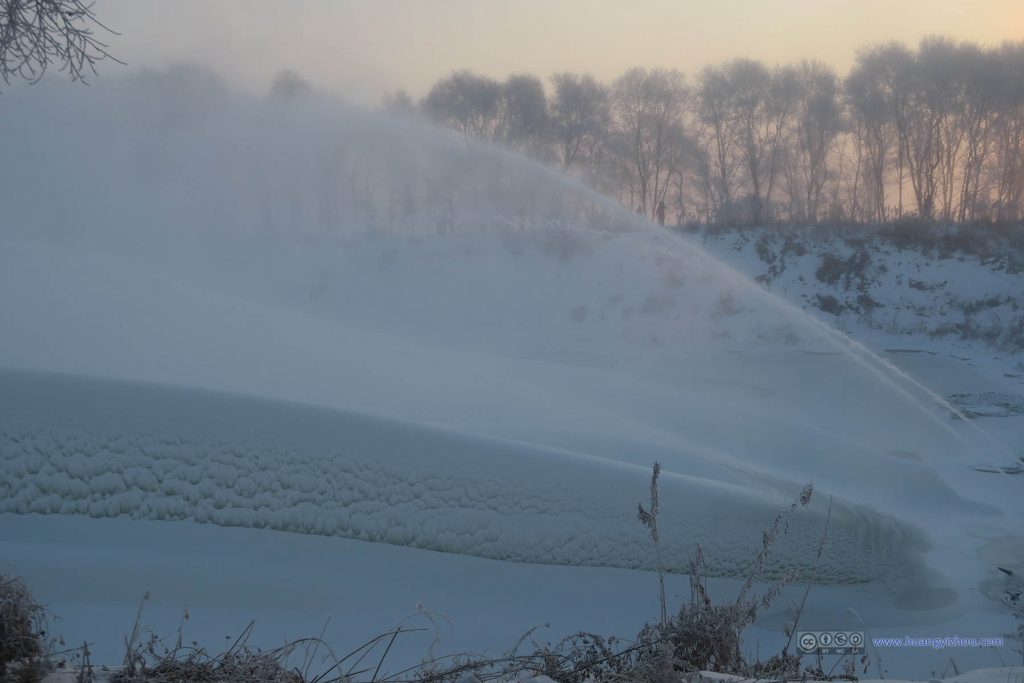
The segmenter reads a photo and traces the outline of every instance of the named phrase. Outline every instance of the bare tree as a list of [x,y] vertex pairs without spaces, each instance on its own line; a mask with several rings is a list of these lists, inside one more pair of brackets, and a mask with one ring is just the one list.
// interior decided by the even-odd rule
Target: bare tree
[[[857,154],[863,161],[861,165],[864,178],[864,191],[868,197],[865,219],[881,221],[885,219],[886,205],[886,183],[889,160],[896,136],[894,121],[894,103],[900,90],[894,86],[892,70],[893,55],[901,55],[907,51],[901,45],[891,44],[865,50],[859,53],[855,67],[847,77],[844,85],[849,106],[857,124],[856,129],[859,134],[855,142],[858,147]],[[902,145],[899,150],[901,163],[903,158]],[[902,172],[900,185],[902,189]]]
[[734,183],[740,167],[736,151],[739,141],[739,133],[732,100],[732,90],[729,77],[723,66],[708,66],[701,72],[696,97],[696,114],[700,127],[700,137],[704,144],[704,151],[701,161],[705,200],[705,211],[709,221],[713,214],[720,223],[729,224],[734,220],[733,211]]
[[290,70],[286,70],[279,73],[274,79],[268,92],[268,98],[279,100],[292,100],[301,99],[312,96],[315,92],[312,86],[297,72]]
[[982,174],[991,155],[993,147],[993,132],[1001,87],[999,62],[997,53],[983,51],[976,46],[970,45],[963,48],[964,76],[963,109],[959,116],[965,139],[962,180],[959,192],[959,205],[956,218],[960,222],[980,218],[986,202],[983,197],[985,179]]
[[563,168],[569,168],[580,162],[592,161],[597,147],[607,135],[610,122],[610,100],[608,90],[589,74],[557,73],[552,78],[555,90],[550,109],[552,131],[556,145],[555,153]]
[[510,76],[503,85],[498,111],[498,118],[496,134],[497,139],[514,149],[527,152],[536,157],[541,157],[544,153],[542,141],[547,127],[547,101],[542,82],[536,76],[526,74]]
[[830,162],[839,134],[844,130],[843,114],[839,98],[840,90],[837,76],[831,68],[819,62],[801,62],[796,73],[798,88],[795,116],[795,140],[792,146],[795,166],[797,171],[793,191],[800,190],[799,217],[810,222],[818,221],[822,195],[826,182],[830,179]]
[[413,114],[416,108],[415,103],[413,99],[405,89],[399,89],[395,91],[384,95],[381,102],[381,108],[388,113],[405,116]]
[[586,182],[650,217],[663,201],[681,221],[686,209],[709,222],[764,221],[776,216],[813,222],[825,219],[879,222],[900,218],[907,207],[925,219],[964,222],[975,220],[1018,221],[1024,214],[1024,41],[993,48],[929,37],[914,50],[893,42],[861,50],[852,71],[841,81],[831,68],[816,62],[770,68],[749,59],[705,67],[691,92],[679,71],[632,69],[607,86],[588,75],[555,74],[550,102],[539,80],[531,76],[514,76],[503,82],[460,71],[436,84],[422,104],[424,112],[471,137],[504,143],[525,154],[577,170]]
[[1009,220],[1020,217],[1024,211],[1024,42],[1005,44],[999,51],[999,61],[1001,93],[997,101],[997,112],[994,122],[994,131],[997,163],[992,172],[995,178],[994,202],[996,219]]
[[919,216],[930,219],[936,215],[936,203],[940,198],[939,173],[943,160],[945,141],[943,137],[943,125],[948,105],[946,99],[952,86],[951,79],[941,73],[931,53],[944,50],[947,46],[926,41],[919,53],[892,63],[894,76],[893,99],[893,111],[905,154]]
[[622,165],[628,179],[633,183],[632,193],[641,213],[650,216],[668,191],[670,176],[677,170],[679,146],[683,139],[681,129],[687,94],[684,77],[678,71],[635,69],[625,73],[614,82],[612,91],[613,105],[620,136],[629,144],[620,145]]
[[437,82],[428,93],[421,105],[426,114],[437,122],[451,126],[466,136],[491,141],[495,139],[498,131],[497,127],[503,92],[501,83],[485,76],[480,76],[467,71],[458,71]]
[[22,80],[32,83],[38,82],[51,65],[69,74],[72,80],[85,82],[87,77],[96,73],[96,64],[105,59],[117,60],[108,53],[108,45],[95,36],[98,29],[113,33],[98,20],[92,10],[93,4],[84,0],[0,0],[0,77],[6,85],[15,80]]
[[740,138],[740,147],[751,190],[751,219],[758,224],[766,218],[780,166],[779,162],[787,128],[795,108],[797,85],[795,73],[792,69],[778,69],[773,73],[760,63],[752,60],[742,59],[731,63],[725,68],[733,94],[732,100]]

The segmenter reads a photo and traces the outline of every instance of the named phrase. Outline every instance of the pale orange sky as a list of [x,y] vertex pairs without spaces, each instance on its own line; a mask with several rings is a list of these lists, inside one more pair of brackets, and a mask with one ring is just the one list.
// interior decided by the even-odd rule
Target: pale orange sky
[[[668,0],[98,0],[96,14],[123,35],[109,37],[114,52],[134,69],[184,61],[206,64],[246,90],[262,91],[280,69],[294,69],[320,88],[360,103],[376,103],[384,92],[403,86],[416,96],[423,94],[435,79],[459,67],[499,77],[516,72],[532,72],[545,78],[557,70],[588,71],[607,79],[634,65],[675,67],[691,75],[704,65],[742,55],[774,63],[817,57],[844,72],[861,45],[894,39],[914,45],[924,35],[937,34],[988,44],[1024,39],[1024,0]],[[103,73],[120,71],[108,63]]]

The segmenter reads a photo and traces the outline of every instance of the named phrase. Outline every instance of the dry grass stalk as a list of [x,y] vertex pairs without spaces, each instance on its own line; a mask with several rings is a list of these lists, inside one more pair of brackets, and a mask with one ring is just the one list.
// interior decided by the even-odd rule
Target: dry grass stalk
[[45,654],[45,645],[47,614],[45,609],[36,601],[21,578],[0,575],[0,680],[31,681],[40,680],[42,673],[42,661]]

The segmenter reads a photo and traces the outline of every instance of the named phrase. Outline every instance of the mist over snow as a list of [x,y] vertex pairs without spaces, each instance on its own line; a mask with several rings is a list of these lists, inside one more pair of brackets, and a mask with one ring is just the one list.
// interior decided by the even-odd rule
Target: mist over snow
[[[0,106],[0,512],[193,521],[353,538],[521,562],[650,569],[649,537],[634,517],[655,459],[666,468],[662,498],[668,563],[678,571],[699,542],[717,575],[743,575],[763,527],[811,481],[817,486],[813,505],[797,515],[770,568],[778,576],[791,570],[824,584],[880,584],[892,599],[922,610],[991,610],[980,588],[994,570],[976,561],[987,536],[1015,534],[1021,498],[1007,478],[969,478],[972,464],[1005,461],[1011,451],[962,420],[951,419],[953,407],[882,360],[685,241],[536,163],[415,122],[353,109],[322,98],[265,99],[233,93],[214,75],[192,66],[74,89],[47,83],[8,90]],[[821,562],[813,559],[832,496],[832,539]]]

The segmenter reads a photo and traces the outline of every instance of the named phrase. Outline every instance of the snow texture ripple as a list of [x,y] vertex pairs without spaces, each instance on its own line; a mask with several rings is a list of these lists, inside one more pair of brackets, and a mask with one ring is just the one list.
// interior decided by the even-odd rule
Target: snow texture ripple
[[[649,473],[642,467],[509,441],[441,431],[357,414],[210,392],[37,373],[1,371],[0,380],[0,512],[178,520],[362,539],[511,561],[652,569],[652,543],[635,517],[636,504],[646,492]],[[820,502],[795,515],[769,566],[773,576],[794,572],[825,582],[864,582],[882,575],[905,576],[917,568],[926,543],[913,528],[865,508],[838,503],[833,506],[828,553],[819,564],[813,561],[824,525],[824,505]],[[660,522],[668,569],[681,572],[694,545],[700,543],[715,572],[732,576],[747,571],[763,529],[786,502],[755,490],[669,473],[662,481],[663,516]]]

